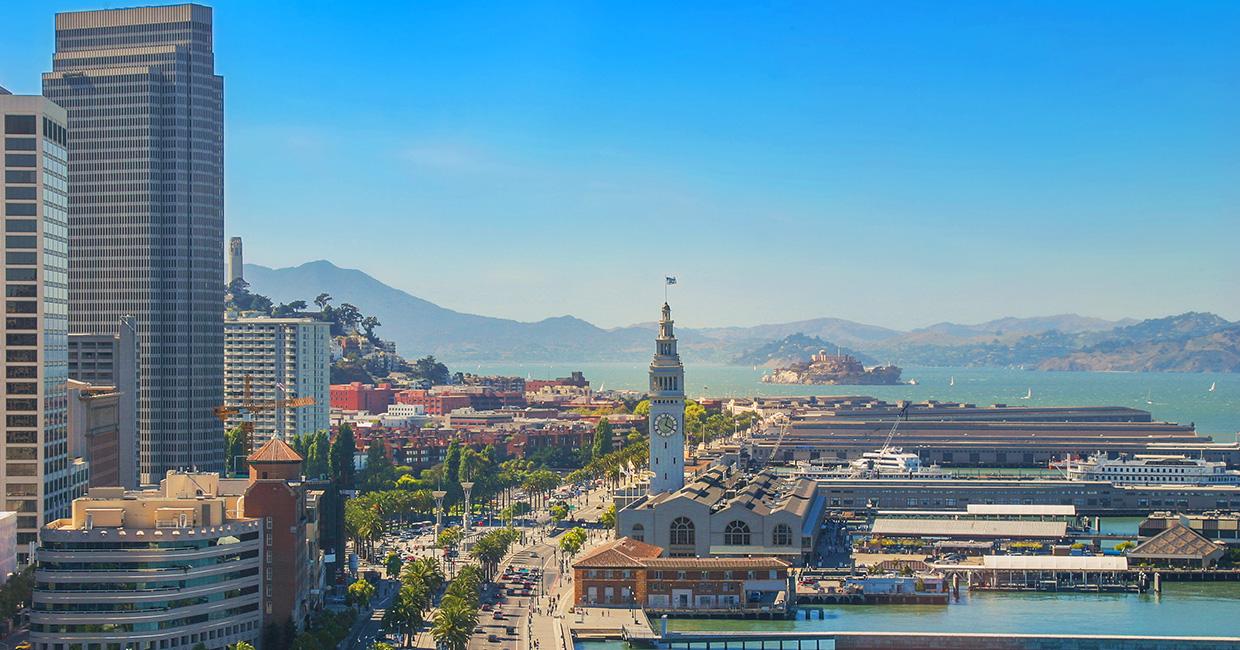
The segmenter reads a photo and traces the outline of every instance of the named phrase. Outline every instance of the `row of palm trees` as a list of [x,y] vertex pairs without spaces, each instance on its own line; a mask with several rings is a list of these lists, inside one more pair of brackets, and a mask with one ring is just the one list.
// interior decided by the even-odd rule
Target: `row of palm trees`
[[389,629],[396,631],[400,639],[402,647],[408,647],[417,631],[425,621],[425,615],[433,603],[433,596],[443,584],[445,577],[437,561],[427,556],[404,565],[400,573],[400,589],[383,617],[384,625]]
[[586,466],[567,475],[563,481],[570,483],[578,483],[590,480],[602,479],[613,488],[619,486],[621,479],[630,469],[639,470],[648,466],[648,440],[642,440],[631,444],[593,459]]
[[479,621],[479,599],[483,578],[481,569],[475,565],[468,565],[461,570],[450,584],[434,616],[431,631],[439,647],[444,650],[466,650],[470,638]]

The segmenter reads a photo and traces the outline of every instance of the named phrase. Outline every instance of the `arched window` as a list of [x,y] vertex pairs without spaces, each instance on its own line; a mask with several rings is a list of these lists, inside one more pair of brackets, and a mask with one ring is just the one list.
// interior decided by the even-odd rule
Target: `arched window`
[[686,517],[678,517],[671,522],[670,529],[670,545],[695,545],[695,527],[692,521]]
[[724,545],[749,545],[751,531],[749,527],[745,522],[737,520],[731,522],[725,527],[724,536]]
[[790,527],[785,524],[778,524],[773,528],[772,537],[772,545],[777,546],[792,546],[792,533]]
[[631,538],[637,541],[644,541],[644,526],[639,523],[633,525],[631,533]]

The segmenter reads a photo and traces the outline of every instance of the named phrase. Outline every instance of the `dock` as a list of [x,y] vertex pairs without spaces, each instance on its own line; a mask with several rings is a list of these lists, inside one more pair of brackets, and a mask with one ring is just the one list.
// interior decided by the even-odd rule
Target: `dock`
[[981,650],[1079,650],[1084,647],[1093,650],[1240,650],[1240,637],[1207,637],[1177,636],[1161,637],[1114,635],[1061,635],[889,632],[674,632],[661,633],[626,628],[624,639],[635,646],[673,650]]

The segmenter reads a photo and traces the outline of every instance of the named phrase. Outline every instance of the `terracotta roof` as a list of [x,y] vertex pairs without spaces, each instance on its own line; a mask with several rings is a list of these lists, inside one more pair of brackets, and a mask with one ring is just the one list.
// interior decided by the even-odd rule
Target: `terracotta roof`
[[789,563],[777,558],[652,558],[644,561],[644,566],[651,569],[670,570],[688,569],[693,570],[728,570],[732,569],[745,570],[781,569],[789,567]]
[[659,557],[663,553],[660,547],[642,542],[628,537],[623,537],[595,548],[585,554],[573,564],[573,568],[641,567],[644,559]]
[[301,462],[305,459],[286,443],[277,438],[272,438],[247,458],[248,462],[286,463]]
[[1163,559],[1202,559],[1220,555],[1224,552],[1221,547],[1188,527],[1180,525],[1175,525],[1161,532],[1129,551],[1129,557]]

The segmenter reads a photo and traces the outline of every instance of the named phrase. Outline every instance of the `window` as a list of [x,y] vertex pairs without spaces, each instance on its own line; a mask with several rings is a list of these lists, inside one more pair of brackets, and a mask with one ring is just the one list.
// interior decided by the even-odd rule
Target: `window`
[[33,203],[19,203],[9,202],[5,204],[5,210],[6,216],[36,216],[37,212],[37,206]]
[[10,151],[36,151],[36,140],[33,138],[19,138],[9,137],[5,139],[5,148]]
[[737,520],[729,523],[725,528],[724,535],[724,545],[749,545],[751,532],[749,527],[745,522]]
[[36,120],[34,115],[5,115],[5,133],[17,135],[36,135]]
[[671,522],[670,529],[670,538],[669,543],[672,545],[693,545],[696,543],[695,538],[695,527],[692,521],[686,517],[678,517]]
[[36,172],[32,171],[18,170],[7,170],[5,173],[5,183],[25,183],[32,184],[36,182]]
[[788,546],[792,545],[792,533],[789,526],[781,523],[774,527],[772,535],[772,544],[775,546]]
[[633,525],[630,537],[635,540],[644,542],[644,526],[639,523]]
[[32,168],[36,166],[36,155],[32,154],[11,154],[5,153],[5,165],[8,167]]
[[6,199],[13,200],[37,200],[37,188],[33,187],[16,186],[6,189]]

